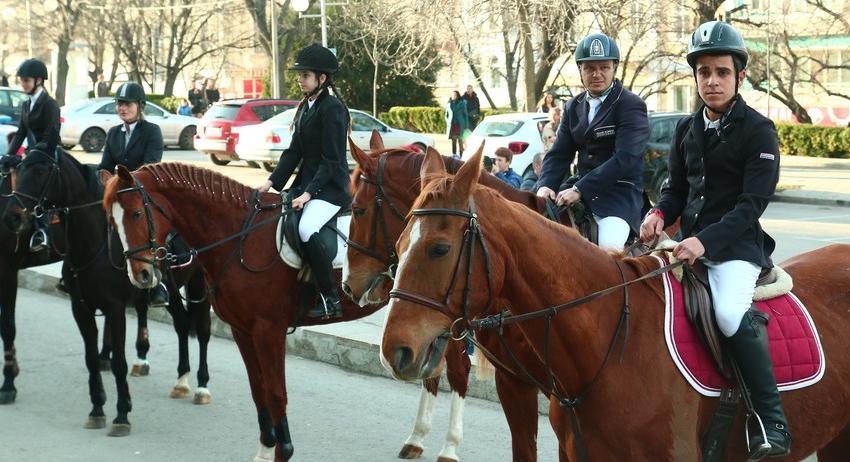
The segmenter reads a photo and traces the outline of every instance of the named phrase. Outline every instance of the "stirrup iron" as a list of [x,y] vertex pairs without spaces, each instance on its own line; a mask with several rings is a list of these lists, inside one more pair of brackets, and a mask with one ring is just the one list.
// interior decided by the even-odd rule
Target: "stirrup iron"
[[[772,447],[768,439],[766,431],[763,422],[758,413],[754,412],[750,413],[748,411],[745,422],[745,435],[748,453],[747,462],[752,462],[759,461],[767,457]],[[750,447],[749,420],[754,416],[763,439],[761,444],[754,448]]]

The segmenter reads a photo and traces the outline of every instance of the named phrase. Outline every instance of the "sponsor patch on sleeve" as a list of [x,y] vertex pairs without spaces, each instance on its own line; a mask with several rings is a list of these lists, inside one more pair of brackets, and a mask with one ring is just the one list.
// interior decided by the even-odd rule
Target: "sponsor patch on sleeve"
[[771,161],[775,160],[775,155],[771,153],[760,153],[760,156],[758,156],[762,159],[771,160]]

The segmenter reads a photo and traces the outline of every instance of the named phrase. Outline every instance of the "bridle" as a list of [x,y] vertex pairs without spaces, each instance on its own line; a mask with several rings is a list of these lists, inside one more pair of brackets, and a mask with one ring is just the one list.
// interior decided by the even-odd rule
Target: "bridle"
[[[357,251],[387,265],[388,269],[383,274],[394,280],[398,259],[394,245],[387,228],[387,223],[384,217],[384,204],[388,206],[393,215],[399,219],[402,223],[406,221],[405,216],[386,193],[383,182],[386,159],[390,153],[385,153],[379,156],[377,174],[374,180],[363,172],[358,179],[375,187],[374,201],[375,207],[375,218],[372,222],[368,244],[363,245],[348,238],[347,244]],[[383,234],[386,257],[377,252],[377,239],[379,230]]]
[[[140,193],[145,214],[148,236],[147,242],[124,251],[125,258],[129,260],[134,260],[153,265],[169,258],[169,252],[166,246],[158,244],[155,237],[156,232],[152,212],[155,209],[165,217],[170,222],[172,217],[158,204],[153,199],[136,178],[134,178],[134,186],[118,190],[116,194],[118,195],[136,192]],[[150,253],[150,257],[140,256],[140,254],[144,252]]]
[[[12,185],[12,191],[10,195],[15,199],[23,210],[36,218],[42,218],[45,214],[53,210],[45,206],[48,200],[47,196],[53,185],[54,181],[58,180],[60,169],[58,154],[54,153],[52,157],[45,154],[45,157],[50,160],[51,166],[47,179],[44,183],[40,193],[36,196],[16,190],[16,173],[10,172],[7,174],[11,177]],[[33,204],[32,209],[28,208],[25,200]],[[25,160],[18,165],[27,165]]]

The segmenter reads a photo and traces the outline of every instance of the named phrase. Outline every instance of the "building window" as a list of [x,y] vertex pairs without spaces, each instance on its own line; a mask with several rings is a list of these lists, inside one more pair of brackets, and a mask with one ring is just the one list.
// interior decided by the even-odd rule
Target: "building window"
[[841,83],[850,83],[850,50],[841,50],[841,65],[846,67],[840,70],[841,78]]
[[674,111],[683,111],[687,112],[689,110],[688,93],[688,86],[674,86]]

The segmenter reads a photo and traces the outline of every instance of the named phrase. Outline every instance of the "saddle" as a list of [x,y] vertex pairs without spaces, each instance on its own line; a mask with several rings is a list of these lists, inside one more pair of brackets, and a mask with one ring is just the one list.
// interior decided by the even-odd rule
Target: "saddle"
[[[293,192],[287,191],[284,196],[284,207],[278,229],[278,247],[281,257],[287,265],[296,269],[305,269],[303,263],[306,259],[305,250],[299,236],[298,229],[302,211],[293,209],[288,205],[295,196]],[[320,229],[319,237],[329,253],[336,256],[332,265],[336,268],[341,268],[342,260],[342,254],[345,250],[344,245],[347,241],[348,228],[350,223],[351,215],[351,207],[344,207]],[[305,274],[300,274],[301,280],[306,280]]]

